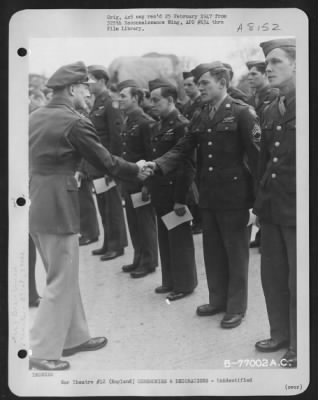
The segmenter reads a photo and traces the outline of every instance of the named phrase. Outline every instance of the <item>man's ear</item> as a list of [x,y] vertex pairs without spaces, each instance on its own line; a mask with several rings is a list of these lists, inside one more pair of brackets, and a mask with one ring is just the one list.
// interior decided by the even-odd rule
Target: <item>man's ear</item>
[[74,96],[74,92],[75,94],[74,90],[74,86],[73,85],[69,85],[71,86],[68,86],[67,91],[68,89],[68,94],[72,96]]

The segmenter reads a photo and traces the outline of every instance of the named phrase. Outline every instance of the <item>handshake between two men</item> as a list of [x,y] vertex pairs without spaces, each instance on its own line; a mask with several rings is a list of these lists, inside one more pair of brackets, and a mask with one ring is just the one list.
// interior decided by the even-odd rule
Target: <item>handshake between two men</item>
[[157,167],[156,163],[151,161],[140,160],[136,163],[139,168],[139,171],[137,176],[139,180],[143,181],[149,177],[149,176],[153,175]]

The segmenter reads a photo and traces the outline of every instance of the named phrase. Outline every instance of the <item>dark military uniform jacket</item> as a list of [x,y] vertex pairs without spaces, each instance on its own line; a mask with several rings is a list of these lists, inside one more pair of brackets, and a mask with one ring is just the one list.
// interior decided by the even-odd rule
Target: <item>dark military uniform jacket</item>
[[267,85],[260,91],[259,92],[257,96],[255,95],[257,94],[252,95],[247,101],[249,105],[253,106],[260,119],[264,110],[271,102],[277,98],[279,94],[279,90],[274,88],[272,88],[268,85]]
[[[177,166],[179,161],[185,159],[192,149],[197,148],[198,164],[200,168],[200,208],[217,209],[240,209],[252,207],[254,200],[253,180],[252,175],[256,176],[258,153],[258,149],[255,139],[259,141],[260,129],[257,116],[248,105],[227,95],[211,120],[209,113],[209,104],[205,104],[200,111],[196,112],[189,127],[189,131],[170,152],[154,160],[165,175]],[[244,162],[247,156],[248,165]]]
[[259,172],[259,180],[258,191],[254,209],[255,213],[259,216],[261,222],[279,224],[287,226],[296,226],[296,107],[295,92],[288,96],[286,100],[286,113],[282,117],[278,107],[279,100],[278,98],[267,107],[264,112],[262,122],[262,133]]
[[[163,207],[168,204],[177,203],[186,204],[186,199],[195,175],[195,168],[192,151],[190,157],[182,162],[177,168],[174,168],[165,176],[157,174],[146,180],[146,185],[150,188],[153,204],[158,207]],[[176,108],[164,119],[158,122],[154,122],[149,125],[148,130],[150,137],[150,145],[147,152],[147,160],[152,160],[163,155],[171,149],[185,134],[189,121],[182,116]]]
[[[107,91],[105,91],[96,97],[95,101],[89,115],[89,117],[93,124],[103,146],[115,155],[121,155],[122,150],[121,145],[120,134],[123,124],[123,117],[119,109],[113,107],[111,98]],[[103,172],[96,169],[84,162],[81,166],[81,171],[84,171],[93,178],[98,178],[104,176]]]
[[[122,143],[121,144],[123,149],[122,156],[125,160],[132,162],[136,162],[143,159],[147,160],[147,150],[150,144],[150,136],[146,126],[154,120],[140,108],[128,115],[128,116],[124,121],[123,129],[120,135]],[[135,193],[141,191],[141,184],[136,178],[136,182],[128,181],[123,182],[123,190],[128,193]]]
[[190,99],[182,106],[181,111],[182,113],[190,122],[192,118],[194,114],[194,113],[197,109],[201,107],[201,98],[199,95],[192,103]]
[[43,232],[57,234],[71,234],[78,233],[80,226],[78,188],[74,175],[83,156],[90,163],[99,170],[110,175],[127,179],[136,178],[138,171],[138,167],[110,154],[101,143],[90,120],[76,112],[67,98],[63,96],[55,96],[48,105],[35,111],[30,115],[29,130],[29,156],[30,178],[30,232]]

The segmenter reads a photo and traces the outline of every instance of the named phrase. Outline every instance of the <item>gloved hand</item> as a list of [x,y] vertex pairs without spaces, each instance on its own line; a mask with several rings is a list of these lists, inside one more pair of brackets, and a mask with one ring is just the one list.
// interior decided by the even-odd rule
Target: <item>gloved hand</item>
[[148,188],[145,186],[143,186],[141,190],[141,195],[142,201],[148,201],[150,198],[150,194]]
[[182,216],[186,213],[186,206],[184,204],[178,203],[176,202],[173,207],[174,212],[175,210],[176,215],[181,217]]

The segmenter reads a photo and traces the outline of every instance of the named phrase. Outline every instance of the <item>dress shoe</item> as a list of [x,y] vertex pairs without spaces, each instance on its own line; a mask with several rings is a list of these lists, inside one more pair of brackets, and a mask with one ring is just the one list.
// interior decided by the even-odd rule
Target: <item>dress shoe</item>
[[124,265],[122,268],[123,272],[127,273],[130,272],[134,271],[138,266],[138,265],[131,263],[133,264]]
[[98,249],[92,250],[92,253],[90,254],[95,255],[104,255],[107,251],[104,247]]
[[149,274],[153,272],[155,272],[155,268],[148,268],[150,269],[144,268],[137,268],[137,269],[131,272],[130,275],[132,278],[136,278],[135,279],[144,277]]
[[225,314],[221,322],[221,327],[227,329],[235,328],[236,327],[240,325],[244,317],[244,315],[243,313],[239,313],[233,314],[228,313],[226,314]]
[[32,369],[42,370],[55,371],[65,370],[70,368],[70,363],[66,361],[56,360],[49,360],[33,358],[29,358],[29,368]]
[[216,307],[210,304],[206,304],[199,306],[196,311],[197,315],[202,316],[211,316],[225,311],[225,307]]
[[288,349],[288,350],[281,359],[280,362],[280,366],[286,368],[296,368],[297,366],[297,356],[296,352],[292,349]]
[[172,292],[166,297],[169,301],[173,301],[181,299],[191,294],[192,292],[192,291],[190,292]]
[[156,288],[155,289],[155,293],[159,294],[163,294],[166,293],[171,292],[172,288],[164,286],[160,286]]
[[102,255],[100,258],[101,261],[106,261],[111,260],[123,255],[124,253],[124,249],[120,249],[122,250],[114,251],[109,251]]
[[89,351],[93,351],[98,350],[106,346],[108,340],[104,337],[96,337],[90,339],[86,342],[82,343],[82,344],[72,348],[66,349],[63,350],[62,355],[63,357],[67,357],[75,354],[79,352]]
[[280,341],[270,338],[271,339],[267,339],[259,341],[255,344],[256,349],[261,352],[274,352],[279,350],[288,346],[288,341],[286,340]]
[[92,239],[81,236],[79,239],[79,246],[83,246],[88,245],[90,244],[98,241],[98,238],[94,238]]
[[41,297],[37,297],[36,299],[29,302],[29,307],[39,307],[40,303]]

